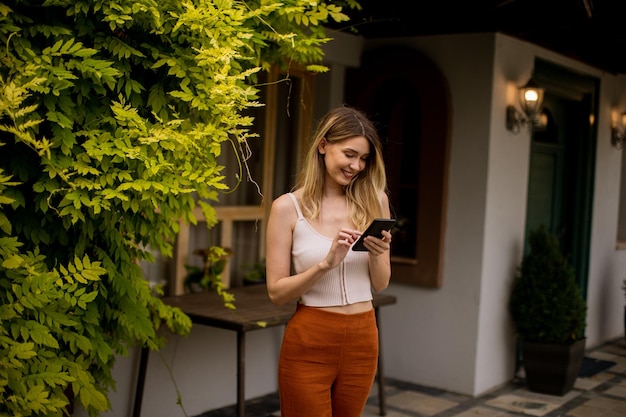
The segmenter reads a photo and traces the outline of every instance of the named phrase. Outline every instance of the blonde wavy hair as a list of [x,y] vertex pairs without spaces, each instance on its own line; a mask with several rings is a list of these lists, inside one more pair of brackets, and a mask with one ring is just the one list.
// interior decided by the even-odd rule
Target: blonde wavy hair
[[387,187],[385,168],[382,156],[382,145],[374,124],[361,112],[346,105],[329,111],[320,121],[314,134],[296,185],[294,189],[302,189],[302,207],[303,213],[307,218],[316,219],[320,217],[323,187],[325,176],[324,155],[319,153],[318,146],[323,139],[331,143],[335,143],[358,136],[364,136],[370,143],[370,153],[367,158],[364,170],[354,177],[345,188],[350,219],[359,230],[364,230],[373,219],[382,216],[382,209],[381,198]]

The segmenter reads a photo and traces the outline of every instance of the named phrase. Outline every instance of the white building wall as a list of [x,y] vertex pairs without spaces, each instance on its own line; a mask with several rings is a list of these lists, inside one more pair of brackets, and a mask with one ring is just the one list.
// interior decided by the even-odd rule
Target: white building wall
[[[508,310],[508,296],[517,265],[523,252],[530,143],[530,133],[525,129],[516,136],[505,128],[506,105],[514,105],[519,109],[517,87],[525,83],[531,74],[533,62],[533,48],[527,44],[515,45],[506,43],[514,40],[491,34],[493,43],[491,100],[488,112],[490,116],[489,131],[487,198],[485,217],[485,244],[482,256],[484,268],[481,279],[481,303],[477,341],[476,372],[471,393],[475,395],[488,391],[512,379],[515,368],[515,340]],[[512,57],[499,58],[501,51],[511,52]],[[519,62],[529,62],[524,67]]]
[[620,188],[625,180],[623,176],[623,151],[618,150],[611,145],[610,136],[611,112],[621,113],[626,110],[626,76],[615,77],[609,74],[602,74],[601,85],[601,100],[599,109],[598,140],[592,227],[590,251],[589,282],[587,298],[588,309],[586,334],[587,338],[587,347],[594,347],[624,334],[624,294],[621,290],[622,279],[626,279],[626,251],[617,249],[616,245],[619,211]]

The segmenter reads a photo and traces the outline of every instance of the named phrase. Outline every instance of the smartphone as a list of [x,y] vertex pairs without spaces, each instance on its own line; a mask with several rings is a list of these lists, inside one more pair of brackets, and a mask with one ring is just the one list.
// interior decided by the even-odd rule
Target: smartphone
[[393,226],[396,222],[396,219],[377,218],[372,222],[352,247],[352,250],[357,251],[368,251],[363,244],[366,236],[372,235],[379,238],[382,238],[382,230],[390,231]]

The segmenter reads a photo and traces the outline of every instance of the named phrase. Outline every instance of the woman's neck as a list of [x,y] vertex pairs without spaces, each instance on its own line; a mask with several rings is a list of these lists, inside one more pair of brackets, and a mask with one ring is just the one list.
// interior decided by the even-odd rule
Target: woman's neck
[[328,178],[325,182],[322,193],[323,197],[331,197],[329,198],[338,197],[345,197],[346,194],[344,186],[333,181],[328,181]]

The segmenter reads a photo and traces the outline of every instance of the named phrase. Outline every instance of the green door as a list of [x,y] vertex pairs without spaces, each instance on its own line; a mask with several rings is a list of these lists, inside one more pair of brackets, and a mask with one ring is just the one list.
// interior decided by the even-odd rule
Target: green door
[[543,107],[547,122],[546,127],[534,131],[532,135],[527,206],[526,233],[542,225],[559,236],[562,249],[574,267],[579,285],[585,299],[588,279],[589,245],[591,226],[591,210],[593,198],[593,180],[595,164],[595,122],[597,80],[577,74],[543,61],[537,61],[535,67],[535,78],[537,83],[546,89]]

